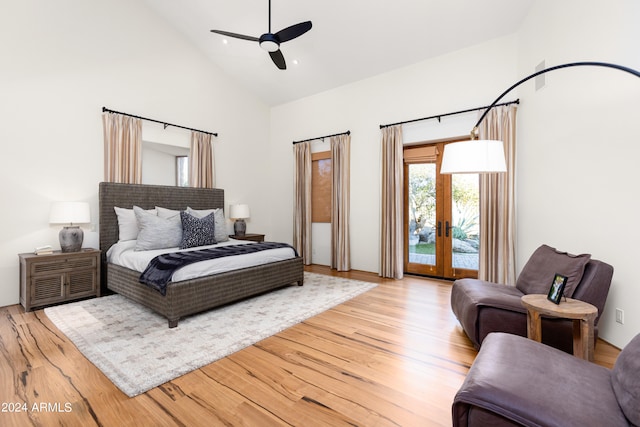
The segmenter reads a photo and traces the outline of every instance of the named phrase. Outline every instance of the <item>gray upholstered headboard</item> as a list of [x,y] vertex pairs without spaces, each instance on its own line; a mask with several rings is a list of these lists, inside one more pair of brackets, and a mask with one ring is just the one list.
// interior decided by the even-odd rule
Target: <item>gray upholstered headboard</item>
[[102,251],[102,289],[106,290],[106,252],[118,239],[119,231],[117,219],[114,207],[131,208],[135,205],[145,209],[149,209],[159,206],[170,209],[183,210],[188,206],[194,209],[224,208],[224,189],[209,189],[186,187],[166,186],[101,182],[99,186],[99,244]]

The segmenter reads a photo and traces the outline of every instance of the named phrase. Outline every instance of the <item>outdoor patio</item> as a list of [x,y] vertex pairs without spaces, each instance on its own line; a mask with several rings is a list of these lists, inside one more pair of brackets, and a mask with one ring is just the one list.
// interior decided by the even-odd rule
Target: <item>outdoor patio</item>
[[[454,268],[458,268],[478,270],[478,253],[458,253],[454,252],[452,263]],[[423,254],[409,253],[409,261],[412,263],[435,265],[435,255],[431,254]]]

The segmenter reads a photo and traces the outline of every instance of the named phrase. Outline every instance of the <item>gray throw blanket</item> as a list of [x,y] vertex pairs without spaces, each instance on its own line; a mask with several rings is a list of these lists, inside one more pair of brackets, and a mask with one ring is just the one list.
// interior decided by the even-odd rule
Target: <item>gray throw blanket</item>
[[262,242],[258,243],[225,246],[214,248],[209,248],[190,251],[176,252],[159,255],[152,259],[147,267],[140,277],[139,281],[157,290],[164,296],[166,292],[167,285],[171,280],[173,273],[180,268],[196,262],[225,257],[245,254],[257,252],[265,250],[287,247],[291,248],[297,257],[297,253],[293,247],[285,243],[269,242]]

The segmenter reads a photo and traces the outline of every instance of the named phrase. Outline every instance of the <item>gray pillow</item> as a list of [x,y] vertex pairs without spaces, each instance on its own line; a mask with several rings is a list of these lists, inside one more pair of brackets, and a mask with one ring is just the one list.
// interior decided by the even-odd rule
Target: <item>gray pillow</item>
[[571,297],[582,278],[585,268],[591,257],[591,254],[572,255],[565,252],[560,252],[553,248],[546,245],[542,245],[533,253],[521,272],[516,282],[516,287],[525,294],[548,294],[551,285],[556,273],[568,277],[567,283],[564,290],[565,297]]
[[[136,240],[140,230],[139,229],[135,214],[133,209],[114,207],[117,218],[119,229],[119,241]],[[147,210],[148,213],[156,215],[156,209]]]
[[196,217],[201,218],[208,215],[212,213],[214,214],[215,228],[215,239],[217,243],[224,242],[229,240],[227,229],[226,221],[223,209],[217,209],[197,210],[187,207],[186,211],[190,214]]
[[619,405],[627,418],[634,425],[640,425],[640,333],[631,340],[619,355],[612,370],[611,381],[614,392]]
[[180,210],[167,209],[167,208],[156,206],[155,209],[159,217],[167,219],[171,218],[175,216],[180,216]]
[[136,243],[135,251],[179,247],[182,240],[182,227],[180,217],[176,216],[167,219],[150,214],[135,205],[133,208],[140,230]]

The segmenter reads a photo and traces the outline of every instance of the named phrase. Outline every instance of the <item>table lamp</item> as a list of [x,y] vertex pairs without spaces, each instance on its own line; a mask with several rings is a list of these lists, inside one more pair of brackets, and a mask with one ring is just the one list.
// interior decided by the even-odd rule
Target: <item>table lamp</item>
[[90,223],[90,207],[88,202],[54,202],[51,208],[49,222],[52,224],[70,224],[64,226],[59,235],[60,244],[62,252],[76,252],[80,251],[83,242],[84,232],[79,226],[73,224],[86,223]]
[[232,219],[235,219],[234,226],[234,234],[237,236],[244,236],[246,232],[246,226],[245,219],[250,217],[250,212],[248,204],[239,204],[235,205],[230,205],[230,213],[229,217]]

